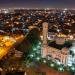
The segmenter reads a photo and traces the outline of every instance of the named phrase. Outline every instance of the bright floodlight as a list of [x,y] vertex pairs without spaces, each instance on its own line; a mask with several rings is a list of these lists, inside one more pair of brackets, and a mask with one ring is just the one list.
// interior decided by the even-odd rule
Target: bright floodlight
[[44,63],[46,63],[46,60],[43,60]]
[[71,68],[74,72],[75,68],[73,65]]
[[33,58],[35,56],[32,54],[29,56]]
[[40,57],[35,58],[38,60],[40,60]]
[[32,49],[35,51],[38,49],[34,48]]
[[50,64],[51,67],[55,67],[54,66],[53,62],[52,64]]
[[63,71],[64,70],[63,67],[59,67],[58,70]]

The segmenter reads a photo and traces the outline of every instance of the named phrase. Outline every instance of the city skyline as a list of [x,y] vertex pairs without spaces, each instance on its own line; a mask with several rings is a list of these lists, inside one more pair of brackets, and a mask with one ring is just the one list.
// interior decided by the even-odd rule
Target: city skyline
[[0,0],[0,8],[13,8],[17,7],[17,8],[21,7],[28,8],[74,8],[75,6],[75,1],[73,0],[6,0],[6,1],[4,0]]

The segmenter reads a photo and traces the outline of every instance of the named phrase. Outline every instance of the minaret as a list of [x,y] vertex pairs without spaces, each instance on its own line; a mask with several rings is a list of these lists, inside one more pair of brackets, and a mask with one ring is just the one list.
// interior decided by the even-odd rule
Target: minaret
[[47,40],[48,28],[48,24],[49,23],[45,22],[43,24],[43,45],[47,45]]
[[47,40],[48,28],[48,24],[49,23],[45,22],[43,24],[43,39],[42,50],[41,55],[42,53],[42,57],[46,57],[47,53],[48,55],[47,44]]

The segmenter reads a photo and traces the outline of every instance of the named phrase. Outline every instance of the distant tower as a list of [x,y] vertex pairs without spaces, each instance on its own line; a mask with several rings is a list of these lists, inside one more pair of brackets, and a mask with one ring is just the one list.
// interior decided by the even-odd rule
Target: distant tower
[[49,23],[45,22],[43,24],[43,42],[42,46],[42,50],[41,54],[42,52],[42,57],[46,57],[47,53],[48,53],[47,46],[47,40],[48,28],[48,24]]

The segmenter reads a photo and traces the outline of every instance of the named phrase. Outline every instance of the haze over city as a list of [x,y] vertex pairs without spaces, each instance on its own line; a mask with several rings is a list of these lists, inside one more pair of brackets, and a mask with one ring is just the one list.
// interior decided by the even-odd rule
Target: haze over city
[[75,6],[75,0],[0,0],[0,8],[10,8],[19,7],[32,8],[74,8]]

